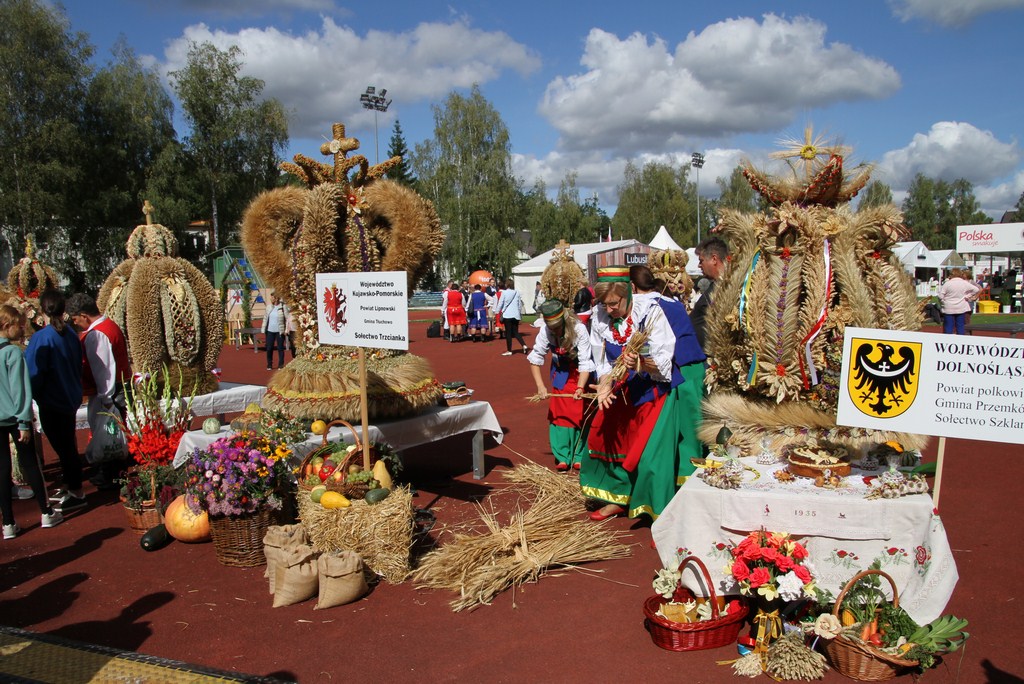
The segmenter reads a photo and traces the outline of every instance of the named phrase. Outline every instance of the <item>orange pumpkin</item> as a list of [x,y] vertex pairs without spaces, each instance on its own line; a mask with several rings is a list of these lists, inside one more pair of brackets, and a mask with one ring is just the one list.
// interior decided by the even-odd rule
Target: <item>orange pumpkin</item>
[[198,515],[194,514],[185,503],[184,494],[171,501],[164,514],[164,524],[169,534],[176,540],[188,543],[205,542],[211,539],[208,515],[205,511]]

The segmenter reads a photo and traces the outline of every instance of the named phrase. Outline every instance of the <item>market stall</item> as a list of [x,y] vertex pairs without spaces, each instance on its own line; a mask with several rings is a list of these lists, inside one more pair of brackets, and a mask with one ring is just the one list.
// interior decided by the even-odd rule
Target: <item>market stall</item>
[[[652,526],[652,534],[664,567],[674,567],[679,557],[694,554],[705,560],[715,589],[721,594],[732,559],[728,547],[740,541],[750,531],[760,529],[785,530],[802,541],[809,552],[815,568],[814,576],[818,586],[837,595],[848,578],[880,559],[882,569],[894,579],[899,590],[900,603],[911,617],[923,625],[941,615],[959,578],[945,531],[929,494],[917,494],[891,499],[865,499],[869,489],[863,478],[879,474],[855,469],[839,488],[817,487],[812,479],[798,478],[789,482],[779,482],[772,474],[785,469],[785,464],[757,465],[754,458],[743,458],[744,478],[740,488],[730,490],[713,487],[696,477],[689,478]],[[701,596],[707,592],[699,586],[688,586]]]

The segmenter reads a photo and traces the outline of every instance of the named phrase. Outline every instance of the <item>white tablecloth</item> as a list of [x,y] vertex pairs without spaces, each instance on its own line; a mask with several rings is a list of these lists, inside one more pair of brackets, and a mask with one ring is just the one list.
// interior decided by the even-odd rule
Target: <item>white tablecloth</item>
[[[266,386],[221,382],[218,391],[194,397],[192,408],[193,414],[198,417],[221,415],[228,413],[242,412],[249,403],[259,403],[266,391]],[[76,413],[76,429],[84,430],[89,428],[87,417],[87,405],[82,405]]]
[[[473,462],[474,476],[479,480],[483,475],[483,431],[489,432],[499,444],[503,438],[503,431],[489,403],[480,401],[472,401],[466,405],[449,407],[433,407],[420,414],[404,419],[376,423],[367,427],[371,442],[385,442],[398,452],[410,448],[467,432],[476,432],[473,443]],[[199,431],[188,432],[183,436],[175,456],[174,465],[181,466],[196,448],[204,449],[215,440],[233,432],[225,425],[218,434],[209,435]],[[322,444],[322,436],[310,436],[307,440],[293,446],[295,457],[301,459],[313,449]],[[350,443],[354,441],[352,432],[342,426],[335,426],[329,431],[328,440],[333,442],[342,441]],[[355,425],[357,432],[362,435],[361,426]]]
[[[750,531],[761,528],[800,536],[807,547],[817,583],[837,596],[847,580],[879,558],[882,570],[891,576],[898,587],[900,604],[918,624],[926,624],[941,615],[959,578],[944,529],[930,496],[922,494],[893,499],[866,500],[867,487],[861,475],[881,474],[856,471],[845,479],[843,489],[831,490],[815,487],[810,480],[799,478],[793,483],[780,483],[770,474],[784,465],[757,466],[753,457],[741,460],[757,472],[746,471],[742,488],[728,491],[711,487],[695,476],[688,479],[652,526],[652,534],[663,565],[673,568],[684,555],[695,554],[706,563],[716,590],[721,594],[731,558],[726,544],[737,543]],[[684,574],[684,580],[693,591],[703,592],[690,572]]]

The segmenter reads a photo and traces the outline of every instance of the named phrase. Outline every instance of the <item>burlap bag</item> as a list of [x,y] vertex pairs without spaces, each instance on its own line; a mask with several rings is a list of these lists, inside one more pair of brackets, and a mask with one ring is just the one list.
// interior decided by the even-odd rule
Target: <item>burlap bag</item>
[[308,544],[308,536],[304,528],[300,523],[290,525],[282,525],[269,527],[264,537],[264,550],[267,563],[264,575],[269,581],[269,591],[270,595],[275,595],[275,568],[278,559],[281,555],[280,551],[289,549]]
[[273,607],[280,607],[302,602],[316,595],[318,590],[318,567],[317,558],[320,553],[308,545],[299,545],[288,549],[278,549],[274,573],[274,594]]
[[321,554],[318,560],[319,580],[319,592],[318,601],[313,609],[322,609],[354,602],[365,595],[369,589],[365,576],[365,567],[361,556],[349,549]]

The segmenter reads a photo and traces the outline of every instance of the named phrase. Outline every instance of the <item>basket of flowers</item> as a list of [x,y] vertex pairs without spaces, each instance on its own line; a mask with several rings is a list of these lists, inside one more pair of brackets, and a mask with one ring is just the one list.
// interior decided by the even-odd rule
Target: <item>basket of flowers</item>
[[[735,642],[749,610],[744,602],[737,600],[730,601],[726,604],[718,598],[705,564],[696,556],[688,556],[680,562],[678,569],[664,569],[659,571],[653,583],[658,594],[648,598],[644,604],[645,626],[657,646],[671,651],[685,651],[715,648]],[[690,563],[699,569],[709,595],[707,599],[697,598],[692,591],[682,586],[681,581],[682,573]]]
[[172,465],[179,442],[191,423],[193,395],[183,396],[182,388],[172,389],[166,366],[160,383],[154,374],[135,374],[131,390],[125,387],[125,395],[130,398],[124,416],[114,412],[113,418],[124,434],[128,451],[135,463],[119,481],[121,485],[120,497],[124,507],[130,528],[137,534],[141,535],[161,523],[163,509],[176,497],[181,478]]
[[[917,625],[900,606],[896,585],[889,575],[874,566],[855,575],[844,587],[835,602],[832,613],[820,616],[814,627],[814,633],[825,639],[824,648],[829,663],[841,674],[858,681],[886,681],[911,670],[934,667],[940,655],[957,650],[969,635],[963,631],[968,621],[951,616],[943,616],[924,626]],[[891,589],[892,600],[888,600],[880,583],[883,578]]]
[[196,514],[205,511],[209,514],[211,532],[218,560],[226,566],[251,567],[264,564],[263,538],[271,522],[270,512],[282,508],[282,499],[278,493],[286,486],[290,472],[287,461],[292,452],[286,444],[253,433],[243,432],[216,440],[205,450],[196,448],[186,466],[185,481],[186,504]]
[[[348,499],[363,499],[369,490],[381,487],[380,467],[375,464],[383,459],[393,460],[394,456],[385,444],[369,444],[369,469],[363,461],[363,444],[358,433],[350,423],[339,419],[323,425],[317,431],[322,433],[322,444],[307,454],[299,466],[300,488],[309,491],[318,486],[323,486],[326,490],[339,492]],[[353,435],[353,444],[328,441],[330,427],[336,425],[347,427]]]

